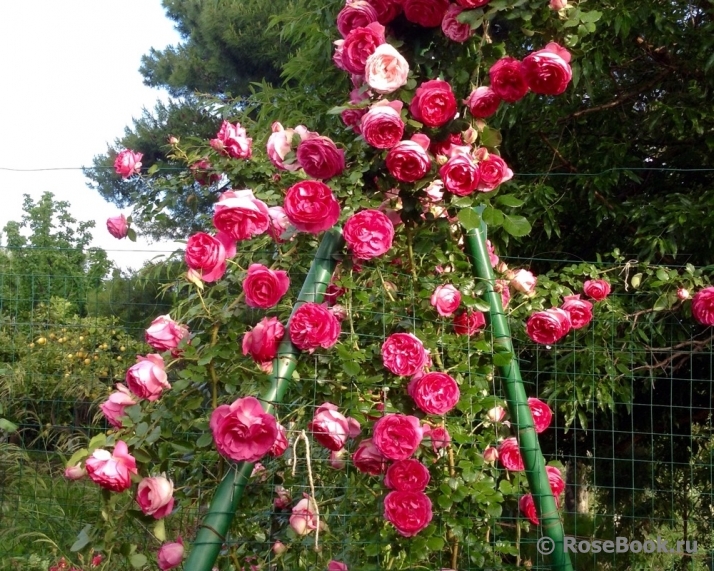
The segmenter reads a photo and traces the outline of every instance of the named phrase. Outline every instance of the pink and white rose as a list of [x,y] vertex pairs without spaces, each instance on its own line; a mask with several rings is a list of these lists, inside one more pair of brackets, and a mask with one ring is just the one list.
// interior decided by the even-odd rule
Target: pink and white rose
[[215,409],[211,415],[210,424],[214,442],[219,453],[227,458],[238,462],[242,461],[255,462],[259,460],[271,450],[279,434],[277,423],[274,416],[265,412],[256,398],[252,397],[244,397],[236,400],[230,405],[222,405]]

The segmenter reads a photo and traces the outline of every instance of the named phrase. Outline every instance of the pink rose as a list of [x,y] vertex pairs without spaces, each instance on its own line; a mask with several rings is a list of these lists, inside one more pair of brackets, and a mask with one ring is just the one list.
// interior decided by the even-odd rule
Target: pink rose
[[336,67],[341,70],[346,71],[343,60],[344,48],[343,50],[344,40],[342,39],[333,42],[335,49],[332,59]]
[[516,290],[526,295],[530,296],[534,295],[537,282],[537,278],[530,271],[523,269],[519,269],[515,273],[510,281],[510,285]]
[[134,174],[139,174],[142,166],[141,160],[144,154],[129,150],[125,150],[118,153],[114,163],[114,168],[116,173],[122,176],[123,179],[128,178]]
[[360,260],[368,260],[382,255],[391,249],[394,236],[394,226],[390,220],[384,213],[377,210],[370,209],[361,211],[350,217],[345,223],[343,233],[346,242],[354,257]]
[[561,308],[569,313],[571,320],[572,329],[579,329],[589,324],[593,317],[592,312],[593,304],[585,300],[581,300],[579,294],[574,295],[565,296]]
[[331,451],[328,462],[333,469],[337,470],[341,470],[345,469],[346,465],[346,461],[347,451],[344,449],[337,451]]
[[343,449],[346,443],[348,438],[356,438],[360,432],[360,426],[358,422],[351,418],[347,418],[342,414],[338,412],[338,407],[331,403],[325,403],[316,409],[313,419],[308,425],[308,429],[313,433],[313,437],[323,446],[332,451],[338,451]]
[[159,568],[162,571],[166,571],[179,566],[183,560],[184,552],[183,544],[180,539],[176,542],[164,543],[159,550],[157,556]]
[[240,122],[234,125],[229,122],[224,120],[215,138],[210,141],[210,145],[219,152],[232,158],[243,159],[247,159],[251,157],[252,151],[252,139],[247,137],[246,130],[240,126]]
[[189,334],[187,326],[176,323],[168,314],[160,316],[153,320],[149,327],[145,331],[145,341],[155,350],[159,351],[176,350],[182,339],[187,338]]
[[375,50],[378,46],[385,43],[385,27],[379,23],[375,21],[364,27],[358,27],[351,30],[346,37],[342,47],[342,62],[345,70],[354,74],[363,74],[365,70],[365,66],[367,59]]
[[509,280],[495,280],[494,292],[495,291],[501,294],[502,308],[507,308],[511,297],[509,285]]
[[126,217],[122,214],[115,217],[111,217],[107,219],[106,224],[107,229],[112,236],[117,239],[121,239],[125,238],[128,234],[129,227],[127,221]]
[[286,272],[282,270],[272,270],[261,264],[251,264],[248,269],[247,275],[243,283],[243,289],[245,296],[246,304],[251,307],[266,309],[272,308],[276,305],[289,289],[290,281]]
[[492,268],[496,268],[499,263],[499,257],[495,254],[495,249],[490,240],[486,240],[486,244],[488,252],[490,264],[491,264]]
[[288,549],[286,545],[279,541],[277,541],[272,545],[272,550],[275,556],[278,557],[284,554]]
[[470,112],[474,118],[486,118],[496,113],[501,103],[501,99],[490,86],[481,86],[472,91],[465,103],[468,107]]
[[390,489],[400,491],[418,491],[423,492],[426,488],[430,480],[430,474],[426,466],[416,459],[405,459],[393,463],[387,470],[384,481],[384,485]]
[[524,467],[523,460],[520,453],[518,443],[515,437],[510,437],[503,440],[498,447],[498,454],[501,465],[508,470],[513,471],[523,471]]
[[519,508],[522,513],[528,518],[533,525],[539,525],[539,520],[537,516],[537,512],[532,494],[529,493],[521,497],[519,501]]
[[448,82],[441,80],[432,80],[422,83],[417,89],[415,95],[410,104],[409,110],[416,120],[430,127],[440,127],[453,119],[456,113],[456,100],[450,85]]
[[106,449],[96,449],[85,463],[86,469],[90,479],[103,488],[117,492],[121,492],[131,487],[131,474],[137,474],[135,458],[129,453],[127,444],[121,440],[116,443],[112,454]]
[[225,274],[226,268],[226,258],[235,256],[235,245],[226,247],[226,243],[230,244],[230,238],[220,233],[216,237],[200,232],[189,237],[186,245],[185,260],[190,269],[195,271],[204,282],[215,282]]
[[377,13],[379,23],[385,25],[395,19],[402,11],[402,4],[401,0],[367,0],[374,8]]
[[317,525],[316,508],[314,500],[305,493],[304,498],[297,503],[292,509],[292,514],[289,519],[289,524],[298,536],[302,536],[306,535],[311,531],[317,529]]
[[489,446],[484,450],[483,454],[483,458],[485,462],[489,463],[493,463],[497,461],[499,457],[498,451],[495,447]]
[[479,311],[472,311],[470,310],[462,312],[455,317],[453,323],[454,332],[458,335],[466,335],[473,336],[481,330],[485,328],[485,317],[483,313]]
[[611,290],[610,284],[604,280],[598,280],[587,280],[584,284],[583,288],[585,295],[597,301],[602,301],[610,294]]
[[364,0],[353,0],[344,6],[337,16],[337,28],[343,38],[346,38],[353,29],[360,27],[364,27],[374,22],[378,22],[378,16],[376,11],[370,3]]
[[528,91],[528,85],[524,76],[521,62],[510,56],[507,56],[497,61],[490,69],[489,72],[491,87],[498,97],[507,102],[513,103],[524,97]]
[[195,180],[199,185],[206,186],[217,183],[221,178],[221,174],[215,170],[208,159],[205,158],[193,163],[189,168]]
[[268,232],[273,240],[277,243],[282,243],[286,241],[283,236],[286,232],[292,228],[292,227],[283,207],[279,206],[268,207],[270,219],[270,225],[268,229]]
[[552,492],[557,502],[560,495],[564,492],[565,488],[565,482],[562,476],[561,472],[557,467],[553,466],[547,466],[545,467]]
[[386,459],[374,443],[372,439],[363,439],[358,446],[353,455],[352,462],[356,469],[360,472],[375,476],[382,474],[386,468]]
[[449,6],[448,0],[403,0],[404,13],[407,20],[423,27],[429,28],[436,27],[440,25]]
[[173,483],[163,476],[143,478],[138,486],[136,500],[144,514],[153,516],[156,519],[160,519],[170,514],[173,509],[174,504],[173,491]]
[[401,460],[411,457],[419,446],[423,436],[419,421],[416,417],[399,414],[386,414],[375,423],[373,431],[373,443],[386,458],[393,460]]
[[302,304],[293,314],[289,323],[289,335],[292,342],[298,349],[311,353],[319,347],[327,349],[336,344],[341,330],[340,323],[330,310],[324,305],[312,302]]
[[677,297],[680,301],[684,301],[690,298],[690,293],[687,289],[683,288],[678,288],[677,293]]
[[500,423],[504,421],[507,415],[506,411],[503,407],[499,406],[495,406],[488,410],[487,415],[488,420],[493,423]]
[[160,397],[163,390],[172,388],[167,379],[167,375],[164,369],[164,361],[161,355],[157,354],[147,354],[145,357],[137,356],[137,363],[130,367],[126,374],[125,381],[130,391],[140,398],[144,398],[152,402],[156,400]]
[[423,436],[422,445],[430,445],[434,453],[439,453],[439,450],[444,449],[449,447],[451,442],[451,438],[446,428],[439,426],[432,428],[427,425],[422,425]]
[[289,188],[286,194],[284,205],[285,212],[288,218],[297,230],[317,234],[334,226],[340,216],[340,206],[331,189],[325,184],[318,181],[306,180],[297,183]]
[[299,143],[297,150],[297,162],[309,176],[313,178],[326,180],[342,173],[345,167],[345,162],[344,151],[337,148],[335,144],[330,138],[317,135],[311,135]]
[[479,186],[480,181],[479,168],[468,155],[462,154],[457,154],[449,158],[447,162],[443,164],[439,170],[439,174],[447,190],[458,196],[466,196],[474,192]]
[[274,505],[275,509],[284,509],[288,507],[292,501],[292,498],[288,490],[286,490],[282,485],[277,485],[275,488],[276,497],[274,499]]
[[414,377],[408,386],[408,392],[419,409],[428,414],[444,415],[454,408],[458,402],[460,397],[460,393],[458,385],[454,379],[447,374],[440,372],[431,372],[423,375]]
[[85,469],[80,465],[82,464],[78,464],[74,466],[66,466],[64,473],[64,477],[69,480],[75,481],[80,479],[84,477],[87,473]]
[[377,47],[375,51],[370,55],[365,64],[365,81],[374,91],[380,94],[387,94],[395,91],[406,84],[409,70],[409,65],[405,58],[390,44],[384,43]]
[[550,426],[552,419],[552,412],[549,406],[544,402],[536,398],[530,397],[527,402],[533,418],[535,429],[537,433],[542,433]]
[[457,4],[458,4],[466,8],[477,8],[482,7],[488,4],[491,0],[457,0]]
[[553,308],[543,311],[534,312],[528,319],[526,325],[526,331],[529,337],[536,343],[548,345],[555,343],[567,334],[570,330],[572,326],[569,313],[559,308]]
[[346,127],[350,127],[356,134],[362,134],[361,123],[362,119],[367,112],[367,109],[361,108],[358,109],[354,108],[346,109],[341,112],[340,116],[343,123]]
[[[525,57],[522,63],[522,72],[529,89],[535,93],[545,95],[558,95],[564,92],[572,78],[572,71],[569,64],[570,58],[569,52],[554,42],[550,42],[544,49],[532,53]],[[563,50],[567,55],[565,59],[563,56]]]
[[405,140],[398,143],[388,151],[386,158],[386,166],[391,175],[403,182],[414,182],[421,179],[427,174],[431,167],[431,161],[424,147],[414,140]]
[[388,149],[394,147],[402,138],[404,131],[405,125],[401,118],[400,113],[403,105],[401,101],[390,102],[383,100],[374,104],[361,119],[361,132],[363,137],[370,146],[380,149]]
[[452,4],[444,15],[441,25],[442,31],[447,38],[458,43],[464,43],[473,35],[473,31],[468,23],[459,22],[457,18],[463,10],[463,8],[456,5]]
[[348,566],[344,563],[333,560],[332,560],[328,563],[327,570],[328,571],[348,571]]
[[410,491],[392,491],[384,498],[384,517],[395,527],[399,534],[405,537],[412,537],[428,526],[432,518],[432,505],[428,496],[422,492]]
[[445,285],[439,285],[432,294],[430,300],[431,305],[435,308],[440,316],[445,317],[450,317],[458,308],[461,302],[461,295],[458,289],[449,283]]
[[101,410],[109,423],[116,428],[122,428],[123,426],[121,419],[125,416],[125,409],[130,406],[137,404],[128,389],[119,382],[116,386],[117,390],[109,395],[108,399],[99,406]]
[[264,370],[269,367],[272,371],[272,362],[276,356],[279,345],[284,335],[285,330],[283,325],[274,317],[265,317],[250,331],[246,332],[242,341],[242,347],[243,355],[250,355],[253,360]]
[[[714,287],[710,286],[702,289],[693,296],[691,306],[693,318],[701,324],[708,326],[714,325]],[[607,286],[607,291],[600,299],[604,299],[609,292],[609,283],[601,282]],[[586,294],[599,301],[598,297],[586,290]],[[598,291],[593,286],[591,289],[593,292]],[[586,286],[591,283],[586,281]]]
[[286,451],[289,446],[289,441],[287,437],[287,432],[284,426],[278,423],[277,426],[278,431],[276,439],[273,445],[269,451],[270,456],[278,457],[282,455]]
[[287,163],[285,161],[287,155],[293,151],[293,142],[295,142],[295,135],[298,134],[301,140],[307,136],[308,132],[304,126],[299,126],[294,129],[284,129],[281,123],[275,121],[271,127],[272,132],[267,143],[267,150],[268,158],[275,167],[282,170],[295,171],[301,167],[297,162]]
[[553,10],[558,11],[567,7],[567,0],[550,0],[549,5],[549,7]]
[[492,153],[486,153],[486,157],[478,162],[478,181],[477,190],[484,192],[489,192],[493,190],[502,183],[510,180],[513,176],[513,172],[501,157]]
[[272,415],[264,412],[258,400],[252,396],[236,399],[231,405],[221,405],[213,411],[210,420],[210,426],[213,436],[214,442],[219,453],[225,457],[237,461],[256,462],[268,453],[274,445],[279,433],[276,420]]
[[255,198],[251,189],[236,191],[227,191],[221,194],[219,201],[214,204],[213,224],[220,232],[225,234],[235,241],[243,241],[264,233],[270,228],[270,217],[267,205],[263,202]]
[[409,333],[396,333],[389,336],[382,346],[381,352],[384,366],[392,373],[399,376],[413,376],[422,370],[429,363],[429,356],[422,343],[417,337]]

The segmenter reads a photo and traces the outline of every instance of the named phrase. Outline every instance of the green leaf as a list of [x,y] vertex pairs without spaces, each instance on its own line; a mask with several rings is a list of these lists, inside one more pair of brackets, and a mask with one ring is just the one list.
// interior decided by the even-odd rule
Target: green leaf
[[465,24],[469,24],[471,29],[473,30],[481,26],[483,22],[484,17],[484,13],[482,9],[476,9],[472,10],[465,10],[460,13],[457,17],[457,21]]
[[653,309],[655,311],[661,311],[670,308],[669,296],[666,292],[658,297],[654,304]]
[[160,519],[155,525],[153,531],[154,536],[160,541],[163,542],[166,540],[166,531],[165,526],[164,519]]
[[665,270],[661,268],[656,271],[656,274],[657,278],[663,282],[667,282],[669,279],[669,275],[666,270]]
[[494,365],[499,367],[506,366],[512,362],[514,355],[510,353],[494,353],[493,357],[493,361]]
[[524,201],[512,195],[505,194],[507,195],[497,195],[496,202],[504,206],[511,207],[519,207],[523,205]]
[[75,552],[79,551],[89,544],[91,540],[89,533],[92,528],[92,524],[87,524],[79,533],[76,540],[70,548],[70,551]]
[[348,375],[353,376],[357,376],[361,369],[359,363],[353,360],[348,361],[343,361],[342,364],[344,370]]
[[466,208],[472,206],[473,202],[473,198],[469,196],[463,197],[454,197],[454,200],[452,200],[451,205],[460,208]]
[[442,550],[445,544],[444,539],[438,536],[434,536],[427,540],[426,544],[429,549],[433,551],[438,551]]
[[531,225],[525,217],[517,215],[504,215],[505,218],[503,224],[503,228],[509,234],[515,237],[520,237],[528,235],[531,230]]
[[137,235],[135,230],[131,228],[127,228],[127,236],[131,242],[136,242],[137,238]]
[[480,226],[481,222],[481,217],[476,211],[471,208],[467,208],[459,211],[457,215],[458,220],[466,230],[476,229]]
[[482,146],[489,147],[497,147],[502,141],[502,136],[499,130],[491,128],[487,126],[480,132],[479,136]]
[[635,289],[639,288],[643,275],[642,273],[637,273],[632,277],[630,282],[631,286]]
[[131,564],[133,568],[139,569],[146,565],[148,561],[146,556],[142,554],[136,553],[129,558]]
[[602,16],[602,12],[594,10],[580,14],[580,21],[584,23],[593,23],[599,21]]
[[197,447],[202,448],[207,446],[212,443],[213,439],[212,438],[212,433],[208,432],[203,434],[197,439],[196,445]]
[[483,211],[482,215],[484,222],[490,226],[495,227],[502,225],[504,220],[504,216],[503,212],[490,206],[489,206]]
[[0,418],[0,430],[10,433],[12,433],[16,431],[18,427],[17,425],[8,420],[4,418]]
[[350,108],[349,106],[335,106],[328,110],[327,113],[329,115],[338,115],[342,113],[344,111]]

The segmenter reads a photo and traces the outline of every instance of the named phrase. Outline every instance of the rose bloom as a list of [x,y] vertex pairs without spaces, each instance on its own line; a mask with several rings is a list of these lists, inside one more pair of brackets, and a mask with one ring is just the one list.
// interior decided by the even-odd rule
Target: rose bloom
[[495,284],[494,291],[499,292],[501,295],[502,306],[504,310],[509,304],[511,296],[509,286],[509,280],[495,280]]
[[506,418],[507,412],[503,407],[499,406],[494,406],[496,407],[491,408],[487,413],[488,420],[493,423],[501,423]]
[[183,544],[180,539],[176,542],[164,543],[159,550],[157,556],[158,564],[160,571],[166,571],[179,566],[183,560],[184,552]]
[[270,217],[267,205],[254,197],[252,190],[246,189],[238,191],[227,191],[221,194],[219,201],[214,204],[213,224],[219,231],[229,236],[233,241],[243,241],[262,234],[266,232],[270,225]]
[[526,325],[526,331],[529,337],[536,343],[548,345],[555,343],[567,334],[570,330],[572,326],[569,313],[559,308],[552,308],[547,310],[535,312],[528,318]]
[[252,139],[247,137],[246,130],[240,126],[240,122],[234,125],[227,121],[223,121],[215,139],[210,140],[211,147],[220,152],[232,158],[243,159],[247,159],[251,157],[252,151]]
[[611,293],[611,285],[606,281],[597,279],[598,280],[588,280],[584,283],[583,288],[585,295],[597,301],[602,301]]
[[293,314],[289,323],[289,335],[292,342],[298,349],[311,353],[319,347],[327,349],[336,344],[341,330],[340,323],[325,305],[312,302],[307,302],[300,306]]
[[507,56],[497,61],[490,69],[489,72],[491,87],[498,97],[507,102],[513,103],[524,97],[528,91],[528,85],[525,79],[521,62],[512,57]]
[[384,213],[377,210],[370,209],[361,211],[350,217],[344,225],[343,236],[354,257],[360,260],[368,260],[383,255],[391,248],[394,236],[394,226],[390,220]]
[[560,495],[564,492],[565,488],[565,482],[562,476],[561,472],[557,467],[553,466],[545,466],[551,490],[557,501]]
[[528,518],[533,525],[539,525],[539,520],[537,516],[537,511],[532,494],[529,493],[521,497],[519,501],[519,508],[522,513]]
[[438,372],[430,372],[412,379],[408,386],[408,392],[419,409],[428,414],[442,415],[446,414],[455,407],[458,402],[460,397],[460,393],[458,385],[454,379],[446,373]]
[[570,58],[570,53],[555,42],[551,42],[543,49],[532,53],[525,57],[522,63],[522,71],[526,82],[531,91],[538,94],[555,96],[564,92],[572,78],[572,71],[569,64]]
[[370,3],[364,0],[354,0],[344,6],[337,16],[337,28],[344,39],[354,28],[363,27],[378,21],[378,16],[376,11]]
[[325,184],[319,181],[306,180],[297,183],[288,189],[285,197],[284,208],[287,217],[297,230],[317,234],[334,226],[340,216],[340,206],[331,189]]
[[345,109],[340,113],[340,117],[344,125],[352,129],[357,135],[362,134],[361,121],[364,116],[367,112],[367,109]]
[[219,453],[225,457],[237,461],[256,462],[268,453],[274,445],[279,433],[276,421],[272,414],[265,413],[256,397],[244,397],[236,400],[230,405],[221,405],[213,411],[209,420],[214,442]]
[[439,170],[439,174],[447,190],[458,196],[466,196],[474,192],[480,186],[480,169],[468,155],[462,154],[456,154],[450,158]]
[[405,537],[412,537],[428,526],[432,518],[432,505],[428,496],[422,492],[412,491],[391,491],[384,499],[384,518],[394,525],[399,534]]
[[453,119],[456,113],[456,100],[451,87],[448,82],[441,80],[432,80],[422,83],[417,89],[415,95],[410,104],[409,110],[416,120],[430,127],[440,127]]
[[80,465],[82,464],[78,464],[74,466],[67,466],[64,472],[64,476],[66,479],[75,481],[80,479],[84,477],[87,473],[85,469]]
[[316,409],[313,419],[308,425],[308,429],[313,433],[313,437],[323,446],[332,451],[338,451],[343,449],[346,443],[348,438],[356,438],[360,432],[360,426],[358,422],[351,418],[347,418],[342,414],[338,412],[338,407],[331,403],[325,403]]
[[453,324],[454,332],[458,335],[466,335],[473,336],[481,330],[485,328],[485,317],[483,313],[479,311],[468,310],[461,313],[454,317]]
[[248,269],[247,275],[243,283],[243,289],[245,296],[246,304],[251,307],[266,309],[272,308],[276,305],[289,289],[290,281],[287,273],[283,270],[272,270],[261,264],[251,264]]
[[346,37],[342,47],[342,61],[345,71],[355,74],[363,74],[365,69],[365,64],[369,56],[374,52],[377,47],[385,42],[385,28],[379,23],[375,21],[364,27],[359,27],[352,29]]
[[145,341],[155,350],[160,351],[175,350],[183,339],[188,337],[189,333],[187,326],[176,323],[168,314],[160,316],[153,320],[149,327],[145,331]]
[[287,436],[287,432],[284,426],[278,423],[277,426],[278,431],[276,439],[273,445],[268,453],[274,457],[278,457],[282,455],[286,451],[289,446],[289,442]]
[[221,178],[221,174],[215,170],[209,160],[205,158],[193,163],[189,168],[196,182],[202,186],[206,186],[217,183]]
[[488,463],[493,463],[498,460],[499,456],[498,450],[494,447],[490,446],[484,450],[483,455],[484,461]]
[[276,497],[274,499],[274,506],[276,510],[284,509],[288,507],[292,501],[291,493],[281,485],[277,485],[275,488]]
[[285,129],[280,122],[274,122],[271,127],[272,133],[269,138],[267,144],[267,150],[268,158],[275,167],[282,170],[295,171],[301,167],[297,162],[287,163],[284,162],[286,157],[293,149],[293,143],[296,139],[295,135],[299,136],[300,140],[304,139],[308,133],[307,129],[301,125],[293,129]]
[[128,178],[134,174],[139,174],[142,166],[141,160],[144,154],[129,150],[125,150],[118,153],[114,163],[114,168],[116,173],[122,176],[123,179]]
[[276,557],[278,557],[285,553],[288,549],[286,545],[279,541],[277,541],[272,545],[272,550]]
[[531,397],[527,400],[533,419],[535,429],[537,433],[542,433],[550,426],[552,419],[552,412],[549,406],[544,402],[536,398]]
[[195,271],[203,282],[215,282],[225,274],[226,268],[226,259],[235,255],[235,244],[227,235],[219,233],[216,237],[200,232],[189,237],[186,245],[185,260],[190,269]]
[[567,7],[567,0],[550,0],[549,5],[549,7],[553,10],[558,11]]
[[111,217],[107,219],[106,224],[107,229],[112,236],[117,239],[121,239],[125,238],[128,234],[129,229],[126,217],[122,214],[115,217]]
[[411,457],[419,446],[423,436],[419,421],[416,417],[399,414],[387,414],[376,422],[373,429],[373,443],[386,458],[393,460],[401,460]]
[[404,13],[407,20],[423,27],[430,28],[436,27],[440,25],[449,6],[449,0],[403,0]]
[[344,39],[336,40],[332,44],[336,47],[332,58],[333,62],[337,68],[343,71],[346,71],[343,60],[343,51]]
[[403,182],[414,182],[421,179],[427,174],[431,167],[431,161],[424,147],[414,140],[405,140],[398,143],[388,151],[386,158],[386,166],[391,175]]
[[526,295],[530,296],[534,295],[537,282],[537,277],[533,275],[533,273],[524,269],[519,269],[515,273],[510,281],[510,285],[516,290]]
[[131,392],[140,398],[145,398],[151,402],[155,401],[160,397],[163,390],[172,388],[167,379],[167,375],[164,369],[164,361],[160,354],[147,354],[145,357],[137,356],[137,363],[128,369],[125,379],[127,385]]
[[117,390],[109,395],[108,399],[100,405],[100,409],[109,423],[116,428],[122,428],[123,426],[121,419],[125,414],[125,409],[130,406],[137,404],[128,389],[119,382],[116,386]]
[[121,492],[131,487],[131,474],[137,474],[135,458],[129,454],[127,444],[121,440],[116,443],[112,453],[104,449],[96,449],[85,463],[86,469],[90,479],[103,488],[117,492]]
[[382,474],[386,468],[386,459],[376,446],[371,438],[361,440],[352,457],[352,462],[355,468],[360,472],[375,476]]
[[385,25],[395,19],[402,11],[402,2],[399,0],[368,0],[369,2],[374,8],[377,13],[379,23]]
[[345,167],[345,160],[344,151],[337,148],[335,144],[330,138],[317,135],[312,135],[301,141],[298,146],[296,155],[298,164],[302,167],[306,174],[313,178],[326,180],[342,173]]
[[331,451],[328,462],[331,467],[336,470],[341,470],[345,469],[346,465],[346,456],[348,455],[346,450],[343,449],[338,451]]
[[366,62],[364,71],[366,83],[376,92],[380,94],[387,94],[395,91],[406,84],[409,70],[409,66],[406,60],[394,47],[386,43],[377,47],[375,51],[369,57]]
[[458,308],[461,302],[461,295],[458,289],[449,283],[445,285],[439,285],[432,294],[430,300],[431,305],[435,308],[440,316],[445,317],[451,316]]
[[492,267],[492,268],[496,268],[499,263],[499,257],[496,255],[494,247],[490,240],[486,240],[486,244],[489,257],[489,261]]
[[405,459],[392,464],[387,470],[384,481],[384,485],[390,489],[400,491],[424,491],[430,480],[430,473],[426,466],[416,459]]
[[466,8],[477,8],[482,7],[488,4],[491,0],[457,0],[457,4],[458,4]]
[[690,293],[687,289],[683,288],[678,288],[677,293],[677,297],[680,301],[684,301],[690,298]]
[[328,563],[327,570],[328,571],[349,571],[348,566],[344,563],[333,560],[332,560]]
[[242,347],[243,355],[250,355],[253,360],[264,370],[270,369],[272,372],[272,362],[276,356],[280,342],[284,336],[285,329],[276,317],[265,317],[250,331],[246,332],[242,341]]
[[160,519],[170,514],[173,509],[174,504],[173,491],[174,487],[172,482],[163,476],[143,478],[138,486],[136,500],[144,514],[153,516],[156,519]]
[[283,207],[279,206],[268,207],[270,219],[270,225],[268,229],[268,232],[273,240],[277,243],[282,243],[287,241],[281,237],[292,227]]
[[449,447],[451,442],[451,438],[446,428],[441,426],[437,426],[427,432],[423,426],[424,438],[429,440],[433,451],[438,454],[440,449],[444,449]]
[[490,192],[500,185],[500,184],[509,180],[513,177],[513,172],[501,157],[492,153],[487,153],[487,157],[478,162],[478,179],[477,190],[484,192]]
[[517,440],[515,437],[509,437],[502,441],[498,447],[498,454],[501,465],[508,470],[513,471],[523,471],[524,467],[523,460],[520,453]]
[[304,493],[304,498],[297,503],[292,509],[292,514],[289,519],[289,524],[298,536],[302,536],[306,535],[311,531],[317,529],[317,518],[315,514],[315,501],[308,495]]
[[585,300],[581,300],[579,294],[574,295],[565,296],[561,308],[569,313],[571,320],[572,329],[579,329],[589,324],[593,317],[592,312],[593,304]]
[[[702,325],[710,326],[714,325],[714,287],[709,286],[702,289],[693,296],[691,306],[693,318]],[[608,286],[608,294],[609,292],[609,283]],[[595,297],[588,293],[591,297]]]
[[402,138],[404,131],[405,125],[401,118],[400,113],[403,105],[401,101],[388,102],[384,100],[376,103],[362,117],[360,125],[362,135],[367,143],[374,148],[383,149],[388,149],[394,147]]
[[447,38],[453,41],[460,43],[466,42],[474,33],[469,24],[459,22],[457,18],[463,10],[463,8],[452,4],[444,15],[441,25],[442,31]]
[[496,113],[501,103],[501,99],[490,86],[480,86],[471,92],[468,99],[463,102],[468,106],[471,115],[475,118],[486,118]]
[[413,376],[422,370],[429,363],[429,356],[422,343],[417,337],[409,333],[396,333],[389,336],[382,346],[381,351],[384,366],[392,373],[399,376]]

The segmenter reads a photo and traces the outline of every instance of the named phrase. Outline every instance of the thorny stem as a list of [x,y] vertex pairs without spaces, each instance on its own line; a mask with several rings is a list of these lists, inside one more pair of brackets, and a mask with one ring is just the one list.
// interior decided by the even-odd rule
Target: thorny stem
[[[448,539],[452,540],[451,561],[451,568],[456,570],[458,560],[459,542],[457,538],[450,529],[447,534]],[[451,478],[454,478],[456,474],[455,469],[455,461],[453,448],[449,445],[447,454],[448,458],[449,472]],[[442,421],[442,427],[444,427],[444,423]]]
[[377,272],[382,285],[383,289],[386,293],[388,297],[391,302],[394,302],[395,300],[391,293],[387,287],[383,278],[382,272],[378,269],[377,268]]
[[406,235],[407,235],[408,255],[410,266],[411,271],[413,279],[416,282],[418,278],[417,277],[416,264],[415,264],[413,248],[413,236],[411,227],[409,225],[405,225]]
[[[218,381],[216,372],[214,367],[212,361],[208,363],[208,369],[211,377],[212,385],[212,403],[213,409],[216,409],[218,405],[217,400],[218,400],[217,389]],[[214,323],[211,333],[211,339],[210,346],[213,347],[216,345],[218,337],[219,325]]]

